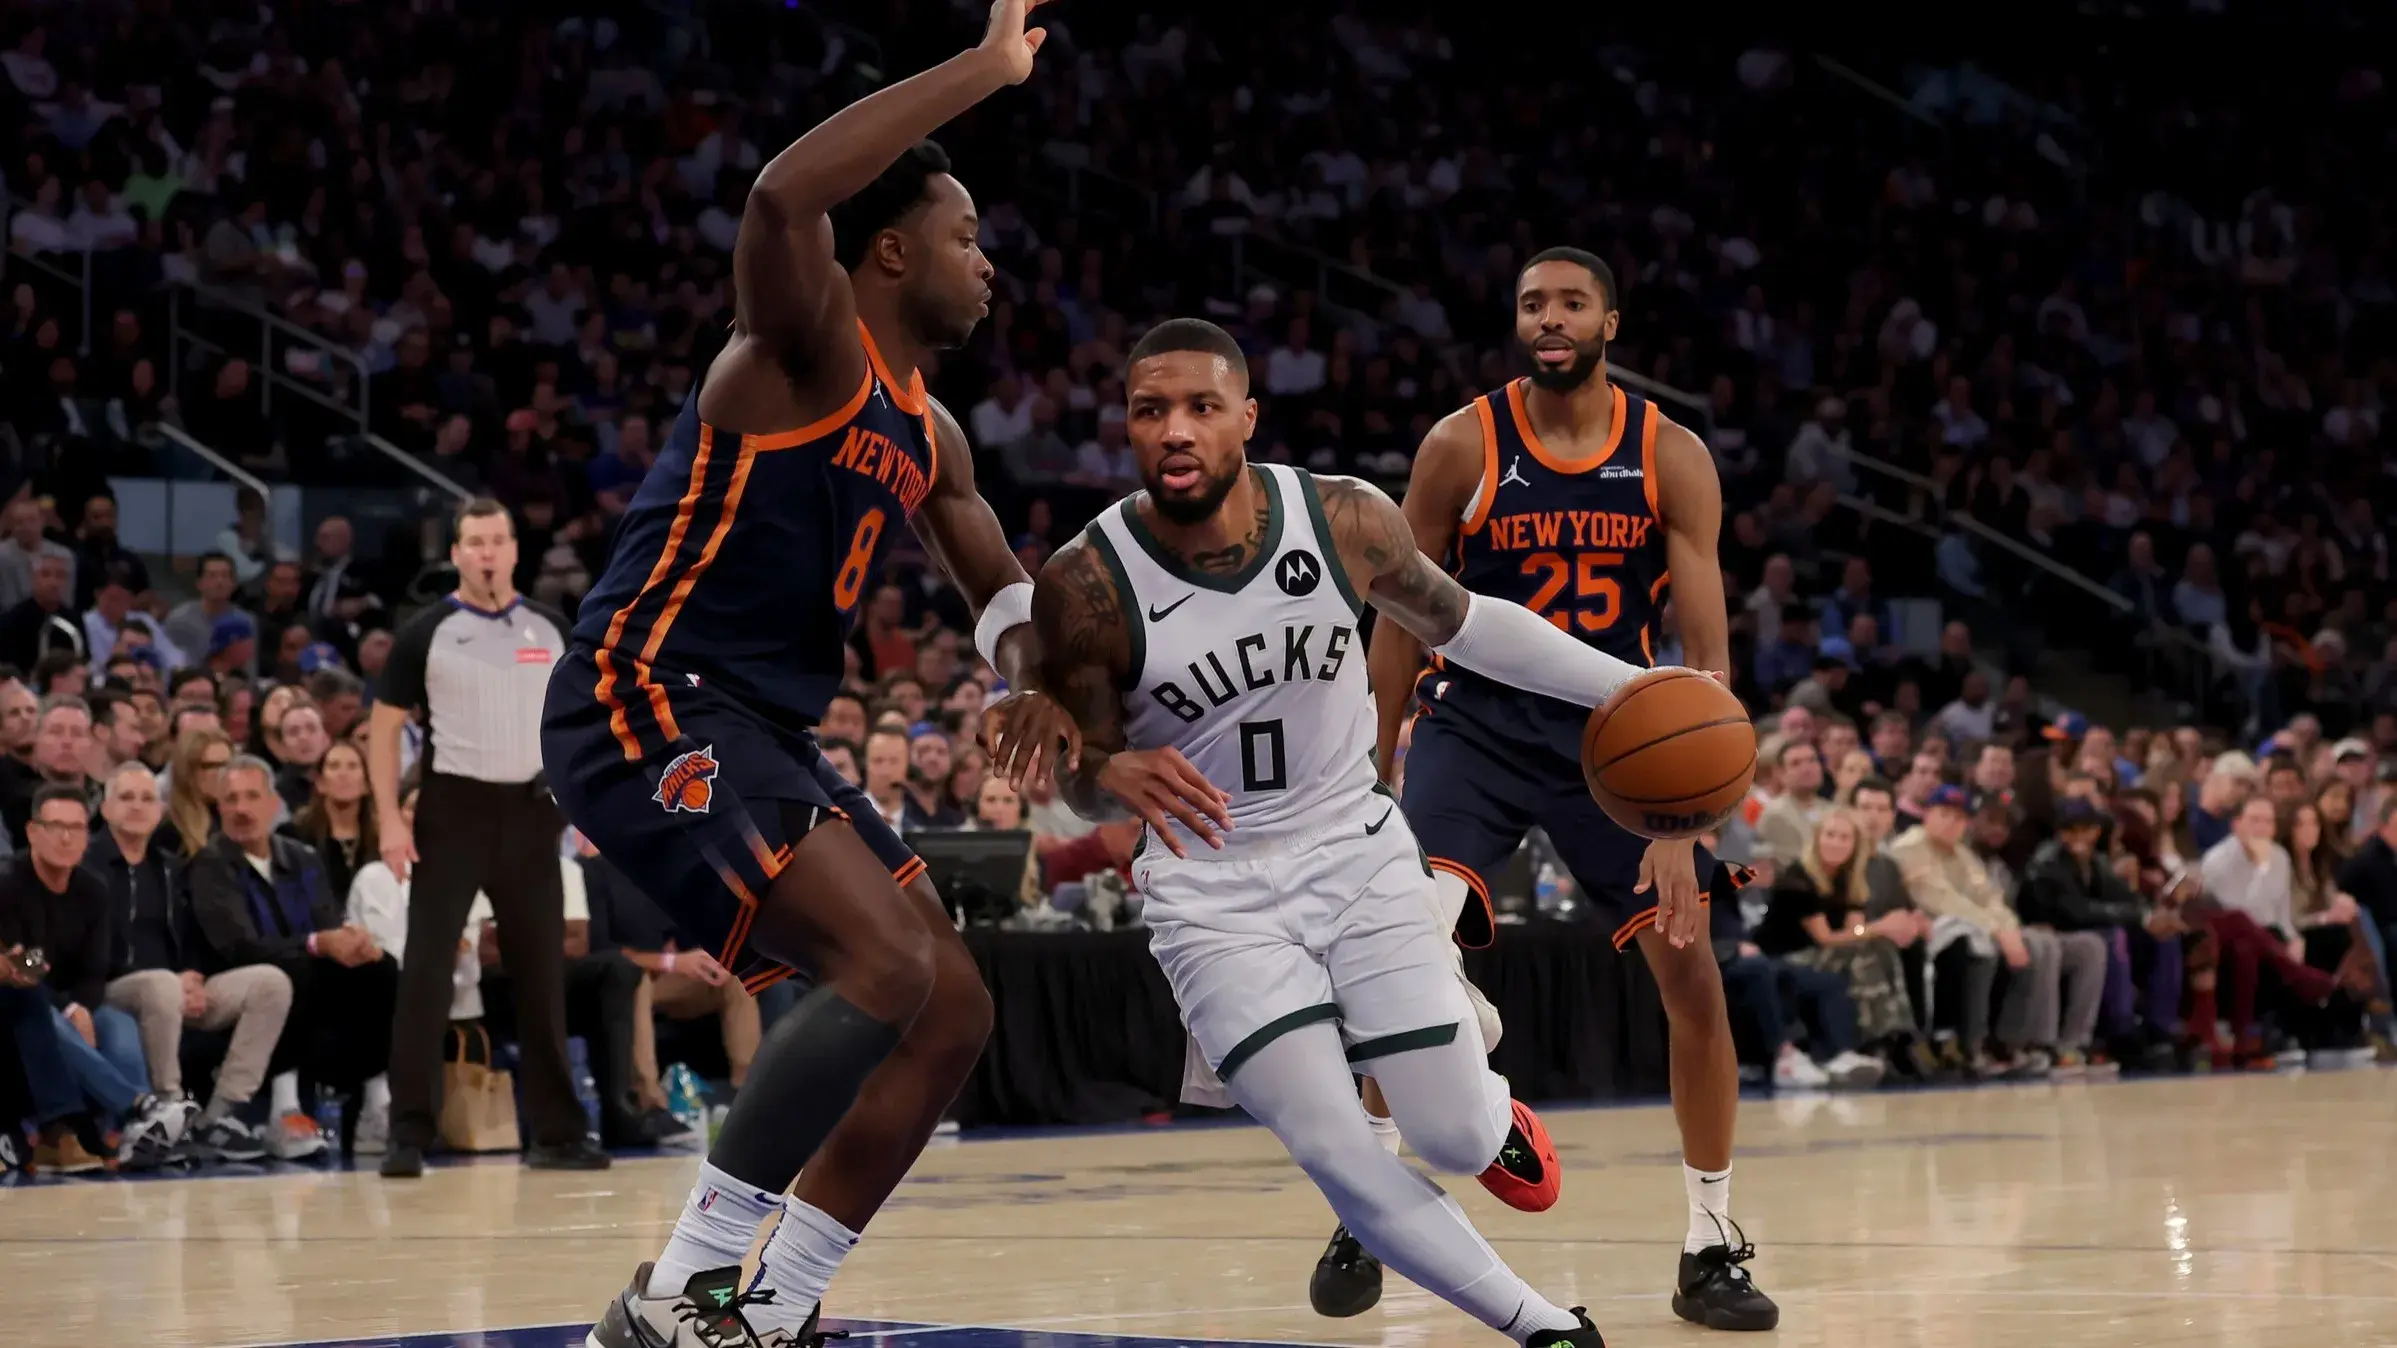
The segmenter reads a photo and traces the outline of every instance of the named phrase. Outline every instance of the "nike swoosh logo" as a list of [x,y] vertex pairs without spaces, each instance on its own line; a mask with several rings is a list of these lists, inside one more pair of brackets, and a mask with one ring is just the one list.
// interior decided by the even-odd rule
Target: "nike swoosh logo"
[[1390,809],[1386,809],[1384,814],[1374,825],[1368,826],[1365,831],[1368,836],[1375,835],[1383,828],[1394,811],[1394,806]]
[[1152,605],[1148,610],[1148,619],[1152,622],[1160,622],[1194,596],[1190,594],[1186,594],[1174,602],[1161,608]]

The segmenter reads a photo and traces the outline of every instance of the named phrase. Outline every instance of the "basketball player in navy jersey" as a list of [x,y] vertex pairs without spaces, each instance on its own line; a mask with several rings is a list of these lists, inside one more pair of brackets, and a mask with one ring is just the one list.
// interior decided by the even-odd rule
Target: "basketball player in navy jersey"
[[[893,538],[910,524],[978,612],[977,647],[1019,689],[1033,670],[1028,581],[973,481],[973,458],[953,418],[925,394],[918,365],[930,352],[961,345],[988,308],[990,267],[978,249],[975,207],[928,134],[1002,88],[1028,78],[1044,35],[1025,21],[1040,0],[999,0],[980,46],[838,112],[769,162],[750,191],[734,254],[735,327],[635,498],[550,689],[542,735],[549,780],[571,821],[676,921],[688,943],[665,958],[713,984],[735,977],[754,992],[806,964],[818,983],[767,1035],[665,1249],[608,1308],[588,1339],[599,1348],[794,1348],[821,1343],[816,1310],[832,1273],[914,1159],[979,1055],[992,1012],[977,971],[914,858],[869,801],[825,762],[811,729],[843,679],[845,636]],[[1073,725],[1045,696],[1019,692],[989,713],[1071,753]],[[739,1268],[762,1222],[779,1214],[755,1282],[743,1291]]]
[[[1633,665],[1650,666],[1668,587],[1689,666],[1728,677],[1728,623],[1716,549],[1721,510],[1719,479],[1706,446],[1647,400],[1608,379],[1604,349],[1619,325],[1614,278],[1604,262],[1581,249],[1553,248],[1532,257],[1517,280],[1516,332],[1533,372],[1442,420],[1420,446],[1403,506],[1419,545],[1471,591],[1521,602],[1580,639]],[[1402,801],[1464,944],[1485,945],[1495,934],[1485,876],[1513,852],[1533,825],[1543,827],[1589,901],[1612,923],[1617,949],[1637,940],[1658,984],[1670,1024],[1670,1090],[1683,1141],[1690,1222],[1671,1304],[1682,1318],[1720,1329],[1771,1330],[1779,1312],[1741,1266],[1754,1252],[1727,1216],[1738,1072],[1718,968],[1709,939],[1709,897],[1729,915],[1740,876],[1688,841],[1647,841],[1612,823],[1588,795],[1578,763],[1584,708],[1512,688],[1434,659],[1398,624],[1377,623],[1368,657],[1379,711],[1377,763],[1387,781],[1404,721],[1415,716]],[[1378,1294],[1379,1267],[1341,1230],[1319,1264],[1314,1291],[1319,1311],[1354,1314]],[[1368,1114],[1388,1114],[1368,1082]]]

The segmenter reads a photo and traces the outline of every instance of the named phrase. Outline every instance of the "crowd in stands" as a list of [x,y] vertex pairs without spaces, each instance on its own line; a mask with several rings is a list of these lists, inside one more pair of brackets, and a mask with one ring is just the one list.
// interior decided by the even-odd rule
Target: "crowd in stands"
[[[1057,12],[1041,76],[942,133],[977,199],[999,289],[992,316],[932,381],[974,440],[980,477],[1031,565],[1136,478],[1120,418],[1122,353],[1157,316],[1205,311],[1248,347],[1263,411],[1255,455],[1398,481],[1430,423],[1505,378],[1513,271],[1537,247],[1568,240],[1608,257],[1623,288],[1614,368],[1695,395],[1667,410],[1703,431],[1720,459],[1738,684],[1769,732],[1757,799],[1718,842],[1760,873],[1752,928],[1719,935],[1758,1064],[1780,1080],[2264,1063],[2386,1035],[2385,939],[2397,914],[2384,770],[2397,752],[2397,591],[2390,587],[2382,411],[2397,392],[2389,227],[2372,158],[2387,91],[2364,65],[2245,66],[2233,100],[2200,59],[2169,69],[1938,69],[1891,77],[1936,132],[1784,52],[1699,42],[1640,51],[1562,14],[1542,40],[1587,57],[1573,75],[1525,79],[1515,32],[1461,30],[1402,4],[1207,21],[1171,7]],[[288,553],[252,496],[206,558],[165,564],[124,547],[106,477],[183,471],[162,423],[275,480],[335,488],[391,482],[384,460],[345,449],[357,423],[515,513],[522,591],[572,612],[729,314],[729,253],[747,180],[782,143],[851,99],[972,39],[982,5],[921,0],[848,27],[815,5],[719,13],[704,43],[658,8],[599,18],[545,5],[156,4],[0,5],[0,167],[12,260],[0,313],[0,457],[17,482],[0,535],[0,807],[29,909],[61,908],[69,873],[98,875],[129,919],[104,959],[43,944],[82,1094],[44,1145],[136,1161],[165,1133],[236,1154],[319,1145],[300,1089],[350,1092],[368,1145],[404,886],[381,865],[354,745],[420,559],[324,514]],[[1028,902],[1117,874],[1135,838],[989,779],[974,734],[988,687],[959,598],[904,554],[858,626],[852,685],[823,721],[826,749],[902,828],[1028,828]],[[574,1032],[588,1041],[610,1141],[661,1137],[657,1023],[716,1016],[734,1081],[768,1018],[598,858],[568,856]],[[2144,728],[2059,717],[2036,684],[2041,640],[2069,639],[2187,712]],[[215,1067],[213,1095],[186,1100],[164,972]],[[479,939],[459,956],[458,1013],[505,1013]],[[255,366],[257,311],[319,335]],[[1902,632],[1908,598],[1937,600],[1943,627]],[[2028,559],[2061,560],[2114,597],[2101,600]],[[91,843],[66,858],[74,796]]]

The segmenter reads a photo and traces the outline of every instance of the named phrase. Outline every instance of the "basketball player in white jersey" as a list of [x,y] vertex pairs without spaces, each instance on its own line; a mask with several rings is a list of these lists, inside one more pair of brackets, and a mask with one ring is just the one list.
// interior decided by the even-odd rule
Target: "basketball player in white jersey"
[[[1256,412],[1238,344],[1215,324],[1183,319],[1159,324],[1134,347],[1128,366],[1128,423],[1147,488],[1104,514],[1046,565],[1032,599],[1045,690],[1071,710],[1083,736],[1056,773],[1062,794],[1086,818],[1131,811],[1148,823],[1133,865],[1155,951],[1198,1047],[1237,1103],[1275,1132],[1362,1244],[1390,1267],[1521,1344],[1601,1345],[1587,1315],[1546,1302],[1507,1268],[1444,1192],[1378,1143],[1351,1086],[1351,1068],[1373,1072],[1404,1137],[1433,1169],[1477,1176],[1504,1201],[1532,1211],[1552,1205],[1562,1180],[1544,1127],[1487,1067],[1482,1032],[1458,977],[1422,851],[1373,768],[1375,722],[1356,625],[1365,601],[1460,666],[1590,707],[1639,672],[1511,602],[1467,593],[1421,553],[1399,508],[1370,484],[1245,461]],[[1000,738],[997,770],[1012,772],[1038,749]]]

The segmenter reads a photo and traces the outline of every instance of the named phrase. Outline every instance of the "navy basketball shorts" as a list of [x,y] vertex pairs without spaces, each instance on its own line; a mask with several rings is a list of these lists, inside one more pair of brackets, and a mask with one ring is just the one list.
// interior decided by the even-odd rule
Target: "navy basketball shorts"
[[[1458,920],[1457,938],[1468,947],[1487,945],[1496,933],[1486,875],[1496,874],[1535,825],[1544,831],[1586,901],[1611,930],[1618,951],[1657,919],[1653,894],[1634,894],[1648,840],[1613,823],[1590,797],[1579,770],[1578,746],[1498,733],[1446,703],[1434,714],[1417,715],[1406,760],[1402,807],[1433,869],[1461,877],[1473,896]],[[1702,845],[1696,852],[1696,868],[1706,902],[1724,901],[1716,911],[1729,915],[1746,869],[1719,864]]]
[[[551,786],[568,819],[675,923],[691,949],[707,950],[753,993],[792,974],[790,965],[755,950],[749,940],[758,904],[808,831],[828,819],[845,819],[902,886],[925,868],[867,797],[825,761],[812,734],[776,725],[710,688],[673,685],[660,676],[638,689],[606,676],[587,649],[577,646],[564,657],[550,683],[542,724],[542,750]],[[619,709],[628,696],[643,698],[642,715],[628,717]]]

